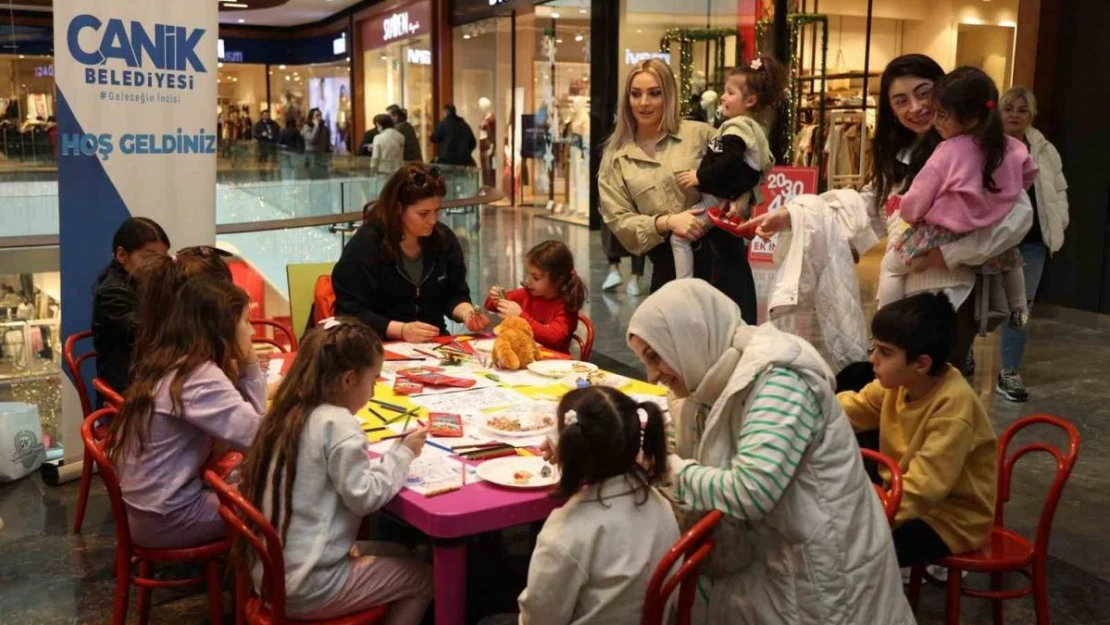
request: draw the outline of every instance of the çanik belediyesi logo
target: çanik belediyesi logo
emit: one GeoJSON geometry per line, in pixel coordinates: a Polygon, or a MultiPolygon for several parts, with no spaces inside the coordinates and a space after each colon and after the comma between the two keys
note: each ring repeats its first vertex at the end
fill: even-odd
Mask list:
{"type": "MultiPolygon", "coordinates": [[[[160,23],[152,24],[115,18],[105,20],[91,14],[80,14],[68,23],[66,40],[70,57],[83,67],[83,83],[100,88],[99,100],[113,104],[148,105],[175,105],[183,102],[180,92],[194,90],[198,80],[212,80],[198,52],[205,41],[207,29],[160,23]]],[[[216,136],[201,129],[194,133],[177,127],[175,132],[162,134],[128,133],[115,136],[110,133],[62,133],[59,138],[61,156],[97,156],[106,161],[116,150],[125,155],[212,154],[216,152],[216,136]]]]}
{"type": "Polygon", "coordinates": [[[140,22],[112,18],[105,22],[93,15],[83,14],[73,18],[67,29],[67,43],[71,57],[85,67],[85,83],[98,85],[181,90],[193,90],[195,73],[208,73],[196,51],[206,33],[205,29],[163,24],[154,24],[152,30],[140,22]],[[111,59],[126,67],[107,67],[111,59]]]}

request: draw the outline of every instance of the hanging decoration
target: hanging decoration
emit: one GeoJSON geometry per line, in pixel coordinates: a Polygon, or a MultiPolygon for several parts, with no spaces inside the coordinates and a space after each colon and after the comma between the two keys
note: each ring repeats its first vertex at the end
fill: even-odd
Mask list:
{"type": "Polygon", "coordinates": [[[707,77],[712,88],[719,92],[723,90],[723,75],[726,64],[725,51],[727,38],[736,37],[732,67],[739,66],[742,61],[741,57],[742,43],[739,31],[735,29],[701,29],[671,28],[666,31],[660,41],[660,52],[671,53],[674,43],[679,44],[678,76],[683,116],[690,112],[694,73],[693,60],[694,54],[693,45],[699,42],[710,42],[714,44],[712,75],[707,77]]]}
{"type": "MultiPolygon", "coordinates": [[[[828,18],[822,14],[790,14],[787,18],[789,33],[789,49],[791,57],[786,60],[789,76],[789,83],[785,100],[785,125],[789,137],[793,138],[800,128],[799,111],[802,101],[803,81],[815,81],[814,94],[819,94],[817,109],[817,127],[814,145],[823,146],[826,127],[825,115],[826,111],[828,39],[829,35],[828,18]],[[811,68],[811,76],[802,77],[804,61],[801,57],[805,27],[820,28],[821,35],[820,62],[811,68]]],[[[773,24],[769,19],[756,23],[756,46],[761,54],[767,54],[771,47],[770,35],[773,24]]],[[[792,139],[783,146],[780,162],[792,162],[794,149],[792,139]]],[[[824,150],[816,150],[818,171],[822,170],[824,163],[824,150]]]]}

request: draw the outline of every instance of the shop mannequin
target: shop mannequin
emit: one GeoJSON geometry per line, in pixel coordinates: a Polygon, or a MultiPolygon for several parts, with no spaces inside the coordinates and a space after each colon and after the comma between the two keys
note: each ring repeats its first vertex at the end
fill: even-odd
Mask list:
{"type": "Polygon", "coordinates": [[[570,186],[568,195],[569,213],[576,215],[584,215],[588,213],[589,207],[589,191],[591,183],[590,172],[590,155],[589,151],[590,125],[588,98],[583,96],[575,96],[570,98],[572,106],[572,119],[569,126],[571,145],[569,172],[570,186]]]}
{"type": "Polygon", "coordinates": [[[701,105],[706,114],[706,121],[713,125],[719,116],[717,110],[719,97],[716,91],[710,89],[703,92],[701,96],[701,105]]]}
{"type": "Polygon", "coordinates": [[[478,106],[482,116],[479,128],[479,147],[480,155],[479,164],[481,169],[482,185],[492,187],[496,185],[496,177],[494,161],[494,151],[496,143],[496,120],[492,108],[491,100],[483,96],[478,99],[478,106]]]}

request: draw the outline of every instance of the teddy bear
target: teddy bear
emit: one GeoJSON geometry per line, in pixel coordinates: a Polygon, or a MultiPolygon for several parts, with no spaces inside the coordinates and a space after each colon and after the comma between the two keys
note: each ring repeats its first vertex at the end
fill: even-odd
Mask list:
{"type": "Polygon", "coordinates": [[[532,328],[525,320],[519,317],[509,317],[494,329],[495,339],[492,350],[492,357],[494,366],[507,370],[513,371],[522,369],[532,362],[539,360],[541,354],[535,342],[532,328]]]}

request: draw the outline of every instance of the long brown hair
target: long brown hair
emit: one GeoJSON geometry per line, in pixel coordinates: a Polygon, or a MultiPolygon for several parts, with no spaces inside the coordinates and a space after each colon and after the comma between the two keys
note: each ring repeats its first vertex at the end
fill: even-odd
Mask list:
{"type": "MultiPolygon", "coordinates": [[[[346,372],[353,371],[361,375],[365,370],[379,368],[383,360],[383,347],[377,333],[353,317],[337,317],[329,329],[318,327],[310,330],[301,344],[296,356],[257,432],[254,442],[246,454],[240,488],[242,494],[260,510],[265,509],[263,499],[269,487],[270,493],[271,522],[284,541],[292,514],[292,493],[297,471],[297,462],[303,431],[312,411],[325,402],[334,403],[339,380],[346,372]]],[[[236,544],[235,557],[244,558],[249,550],[245,545],[236,544]]]]}
{"type": "Polygon", "coordinates": [[[237,328],[244,311],[251,301],[244,291],[227,281],[202,276],[185,283],[166,318],[159,321],[162,328],[152,343],[136,354],[140,358],[133,364],[131,382],[126,390],[123,408],[110,426],[107,447],[108,454],[116,461],[132,444],[140,455],[144,449],[154,402],[155,390],[164,378],[171,377],[170,390],[173,416],[184,416],[186,408],[182,396],[183,386],[191,374],[200,366],[212,362],[235,384],[238,378],[236,363],[244,359],[237,344],[237,328]]]}
{"type": "MultiPolygon", "coordinates": [[[[382,249],[387,260],[395,260],[400,252],[400,244],[404,236],[402,216],[406,209],[416,203],[434,197],[444,197],[446,193],[446,181],[437,167],[420,163],[407,163],[390,177],[383,187],[378,199],[364,208],[365,223],[375,226],[383,235],[384,244],[382,249]]],[[[443,249],[444,236],[442,232],[442,226],[437,226],[430,236],[421,239],[422,250],[439,251],[443,249]]]]}
{"type": "Polygon", "coordinates": [[[559,296],[564,302],[569,313],[577,313],[582,307],[586,300],[588,292],[586,285],[578,275],[575,269],[573,255],[563,242],[552,240],[548,240],[540,243],[529,250],[526,255],[526,262],[545,273],[553,283],[559,296]]]}
{"type": "Polygon", "coordinates": [[[230,269],[219,253],[207,245],[180,249],[175,258],[167,255],[153,259],[144,264],[136,273],[139,297],[139,323],[133,350],[132,363],[137,362],[141,354],[147,352],[164,328],[164,322],[178,297],[179,291],[189,279],[199,276],[206,276],[232,283],[232,275],[230,269]]]}

